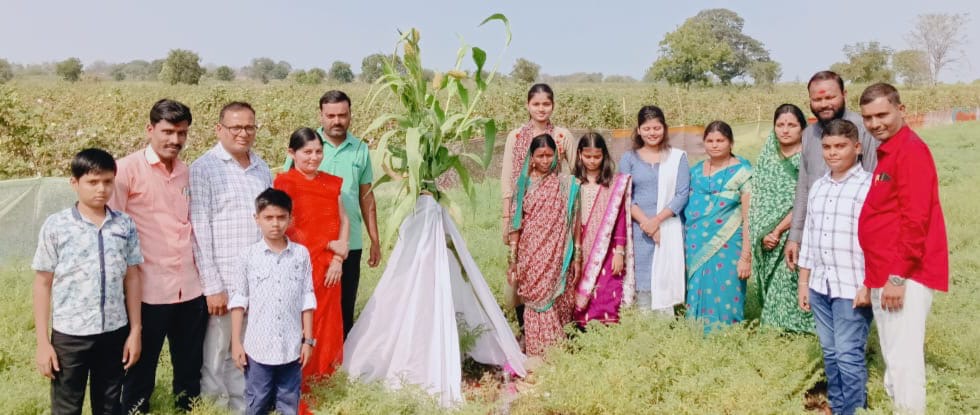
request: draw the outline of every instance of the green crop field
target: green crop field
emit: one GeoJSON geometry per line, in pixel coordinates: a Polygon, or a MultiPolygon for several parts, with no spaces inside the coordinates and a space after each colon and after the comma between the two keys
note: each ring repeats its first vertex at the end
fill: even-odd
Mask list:
{"type": "MultiPolygon", "coordinates": [[[[145,129],[151,104],[162,97],[178,99],[192,108],[194,119],[184,157],[191,161],[215,143],[213,130],[220,109],[226,102],[244,100],[254,104],[261,127],[257,137],[257,149],[273,166],[283,161],[288,135],[298,127],[317,125],[318,99],[326,89],[339,88],[349,92],[353,101],[353,133],[360,134],[378,114],[393,112],[392,100],[383,94],[372,105],[369,101],[370,85],[359,83],[340,85],[301,85],[289,82],[274,82],[267,85],[248,82],[211,82],[201,85],[168,85],[157,82],[86,81],[72,84],[48,79],[17,79],[0,87],[0,179],[13,177],[63,175],[71,156],[84,147],[101,147],[116,155],[124,155],[145,144],[145,129]]],[[[633,128],[636,112],[641,105],[654,104],[664,108],[670,125],[702,125],[717,119],[737,124],[770,120],[772,110],[782,103],[794,103],[807,111],[806,87],[799,84],[778,85],[772,89],[734,86],[689,89],[649,83],[554,84],[556,96],[555,124],[572,128],[633,128]]],[[[980,107],[980,85],[970,84],[901,90],[910,113],[980,107]]],[[[496,119],[502,133],[528,120],[525,108],[527,85],[501,80],[489,89],[477,111],[496,119]]],[[[855,109],[862,85],[849,85],[848,106],[855,109]]]]}
{"type": "MultiPolygon", "coordinates": [[[[563,414],[722,413],[803,413],[805,392],[822,378],[822,358],[814,336],[786,335],[757,326],[758,305],[749,300],[746,315],[752,320],[705,338],[700,329],[685,321],[669,321],[629,312],[620,326],[594,326],[548,354],[545,364],[519,386],[521,393],[510,403],[499,394],[498,381],[489,373],[468,383],[466,404],[458,408],[461,413],[563,414]]],[[[164,87],[158,84],[95,83],[70,87],[16,82],[0,88],[1,177],[60,173],[67,155],[84,146],[102,145],[119,154],[139,146],[148,106],[158,97],[167,96],[186,101],[196,114],[188,160],[213,143],[210,128],[222,103],[234,98],[255,101],[263,126],[258,150],[275,161],[289,131],[300,125],[315,125],[315,101],[325,87],[269,86],[218,84],[196,87],[164,87]],[[11,142],[23,153],[12,153],[11,142]]],[[[950,293],[935,296],[926,339],[929,413],[980,413],[980,332],[972,327],[980,289],[980,218],[976,214],[975,184],[980,178],[979,122],[969,122],[920,130],[932,149],[939,169],[943,205],[949,232],[952,275],[950,293]]],[[[700,123],[713,118],[742,122],[768,118],[772,107],[783,101],[804,104],[803,86],[779,87],[772,93],[751,89],[686,90],[637,84],[623,87],[559,86],[557,122],[570,126],[617,128],[624,124],[623,100],[630,114],[640,103],[661,102],[676,123],[700,123]]],[[[26,258],[0,265],[0,340],[0,414],[46,413],[48,405],[48,384],[33,370],[34,340],[30,298],[32,275],[26,258]]],[[[356,414],[377,413],[440,413],[433,401],[412,390],[388,392],[378,385],[350,384],[342,374],[316,389],[322,413],[356,414]]],[[[477,187],[478,198],[465,208],[462,231],[491,288],[501,297],[507,253],[499,240],[498,183],[489,179],[477,187]]],[[[975,87],[944,87],[939,90],[918,90],[903,96],[912,108],[947,109],[956,106],[979,106],[975,87]]],[[[869,413],[891,413],[882,384],[883,363],[874,329],[869,342],[869,413]]],[[[512,128],[523,119],[523,86],[506,86],[491,97],[487,109],[512,128]]],[[[153,406],[161,413],[173,412],[169,397],[170,365],[163,356],[153,406]]],[[[364,307],[385,264],[363,274],[358,307],[364,307]]],[[[355,101],[355,132],[365,124],[374,110],[358,107],[368,89],[362,85],[352,90],[355,101]]],[[[736,150],[754,161],[759,138],[749,133],[736,150]]],[[[382,192],[379,217],[387,217],[388,200],[382,192]]],[[[221,413],[204,402],[194,413],[221,413]]]]}

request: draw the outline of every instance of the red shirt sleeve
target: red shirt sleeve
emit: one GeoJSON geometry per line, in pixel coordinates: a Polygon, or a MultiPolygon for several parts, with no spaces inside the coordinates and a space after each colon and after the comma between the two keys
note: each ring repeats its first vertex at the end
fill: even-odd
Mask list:
{"type": "Polygon", "coordinates": [[[933,201],[930,196],[938,185],[938,179],[935,165],[930,153],[923,143],[918,142],[906,151],[902,152],[902,156],[897,160],[896,185],[899,210],[899,226],[895,252],[898,257],[891,261],[888,269],[889,275],[896,275],[907,278],[921,268],[921,263],[926,251],[926,240],[933,208],[933,201]]]}

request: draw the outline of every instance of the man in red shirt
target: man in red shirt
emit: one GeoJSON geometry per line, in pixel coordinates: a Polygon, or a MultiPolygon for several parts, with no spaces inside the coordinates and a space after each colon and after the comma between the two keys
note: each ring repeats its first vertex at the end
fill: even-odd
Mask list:
{"type": "Polygon", "coordinates": [[[948,291],[949,261],[945,225],[938,194],[938,179],[935,164],[927,145],[903,122],[904,109],[897,90],[889,84],[880,83],[868,87],[859,99],[864,126],[881,144],[877,150],[878,162],[873,174],[872,183],[859,219],[859,241],[865,255],[866,273],[864,284],[871,289],[871,299],[886,368],[884,379],[885,387],[896,408],[903,412],[924,413],[926,408],[924,348],[925,326],[934,291],[948,291]]]}

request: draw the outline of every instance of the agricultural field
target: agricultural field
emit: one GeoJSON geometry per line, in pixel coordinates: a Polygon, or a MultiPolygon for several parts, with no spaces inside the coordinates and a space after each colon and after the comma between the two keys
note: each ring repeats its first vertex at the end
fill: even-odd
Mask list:
{"type": "MultiPolygon", "coordinates": [[[[340,85],[301,85],[289,82],[256,83],[211,81],[195,86],[142,82],[87,81],[71,83],[46,79],[18,78],[0,87],[0,178],[64,175],[70,156],[84,147],[102,147],[117,155],[124,155],[143,145],[149,108],[158,98],[168,97],[182,101],[193,109],[195,119],[184,157],[190,161],[214,144],[213,128],[221,106],[233,100],[244,100],[254,104],[261,127],[257,139],[257,149],[273,166],[283,161],[288,134],[300,126],[317,126],[317,101],[324,91],[335,87],[347,91],[354,101],[352,133],[360,134],[376,116],[394,111],[391,100],[383,92],[374,103],[369,102],[371,85],[360,83],[340,85]]],[[[808,110],[805,85],[784,83],[771,89],[737,86],[688,89],[648,83],[554,84],[557,96],[554,120],[557,124],[577,129],[598,128],[605,129],[632,128],[636,111],[641,105],[654,104],[664,108],[670,125],[703,125],[717,118],[735,125],[769,120],[776,105],[789,102],[808,110]]],[[[972,84],[901,90],[910,113],[980,107],[980,85],[972,84]]],[[[526,85],[501,80],[489,89],[477,111],[497,119],[500,135],[526,121],[526,85]]],[[[848,105],[855,109],[862,85],[849,85],[848,105]]]]}
{"type": "MultiPolygon", "coordinates": [[[[746,314],[750,321],[707,337],[693,324],[629,312],[616,327],[591,326],[548,354],[545,365],[519,385],[516,400],[504,396],[495,373],[468,366],[467,403],[458,408],[459,413],[564,414],[715,413],[804,413],[805,393],[823,377],[820,349],[815,337],[783,334],[758,327],[759,308],[751,294],[746,314]]],[[[148,107],[163,95],[181,100],[193,108],[196,118],[185,159],[192,159],[213,144],[212,127],[222,104],[239,98],[255,104],[261,124],[257,149],[274,165],[281,161],[287,135],[296,127],[316,125],[316,101],[328,85],[314,87],[283,84],[216,83],[199,86],[166,86],[156,83],[84,83],[71,85],[25,81],[0,86],[0,178],[62,174],[69,155],[86,146],[101,146],[121,155],[141,146],[148,107]]],[[[936,295],[928,324],[926,355],[930,413],[980,413],[980,331],[971,329],[980,288],[980,220],[975,213],[975,184],[980,178],[979,122],[968,122],[920,130],[936,157],[948,230],[952,269],[950,293],[936,295]]],[[[804,85],[777,86],[774,90],[743,88],[686,89],[644,84],[555,85],[558,98],[555,122],[575,128],[624,128],[639,105],[654,102],[666,108],[671,124],[702,124],[718,117],[740,125],[737,152],[753,161],[761,142],[757,120],[767,122],[771,109],[785,101],[805,105],[804,85]]],[[[0,265],[0,335],[0,414],[30,414],[47,412],[49,386],[33,369],[34,338],[30,296],[32,274],[25,258],[0,265]]],[[[498,182],[491,178],[477,185],[477,199],[464,206],[462,232],[492,290],[502,299],[506,253],[499,239],[498,182]]],[[[350,384],[341,374],[317,389],[317,402],[323,414],[389,413],[443,413],[432,400],[413,390],[387,392],[379,385],[350,384]]],[[[911,113],[980,105],[980,86],[943,86],[938,88],[901,91],[911,113]]],[[[523,122],[525,85],[503,84],[487,97],[483,111],[501,121],[503,131],[523,122]]],[[[883,363],[874,329],[869,340],[869,414],[891,414],[882,384],[883,363]]],[[[354,98],[355,134],[388,108],[387,104],[366,105],[369,85],[353,84],[343,86],[354,98]]],[[[169,395],[170,367],[164,355],[158,374],[158,388],[152,405],[161,413],[173,413],[169,395]]],[[[357,308],[363,307],[379,279],[381,267],[364,271],[357,308]]],[[[388,216],[391,196],[379,195],[380,217],[388,216]]],[[[201,414],[222,413],[204,402],[193,412],[201,414]]],[[[852,86],[849,101],[853,109],[860,88],[852,86]]]]}

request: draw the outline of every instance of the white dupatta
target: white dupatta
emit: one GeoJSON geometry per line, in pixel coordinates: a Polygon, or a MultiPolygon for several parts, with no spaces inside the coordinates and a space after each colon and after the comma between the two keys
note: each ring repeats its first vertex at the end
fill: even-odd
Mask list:
{"type": "MultiPolygon", "coordinates": [[[[685,262],[683,238],[683,227],[677,211],[675,215],[660,223],[660,243],[656,245],[651,270],[651,308],[655,310],[667,308],[684,302],[685,288],[685,262]]],[[[685,152],[681,150],[670,148],[668,158],[660,163],[658,173],[658,188],[657,209],[663,210],[674,196],[676,189],[677,175],[680,161],[685,152]]]]}
{"type": "Polygon", "coordinates": [[[408,384],[418,385],[435,396],[445,408],[463,402],[459,324],[464,321],[470,330],[478,330],[480,334],[468,355],[479,363],[507,366],[520,377],[527,375],[524,365],[526,358],[494,296],[448,212],[432,196],[420,196],[413,214],[406,218],[400,228],[399,237],[376,288],[349,334],[344,346],[343,367],[353,379],[368,381],[380,380],[393,389],[408,384]],[[455,254],[446,246],[450,240],[455,249],[455,254]]]}

